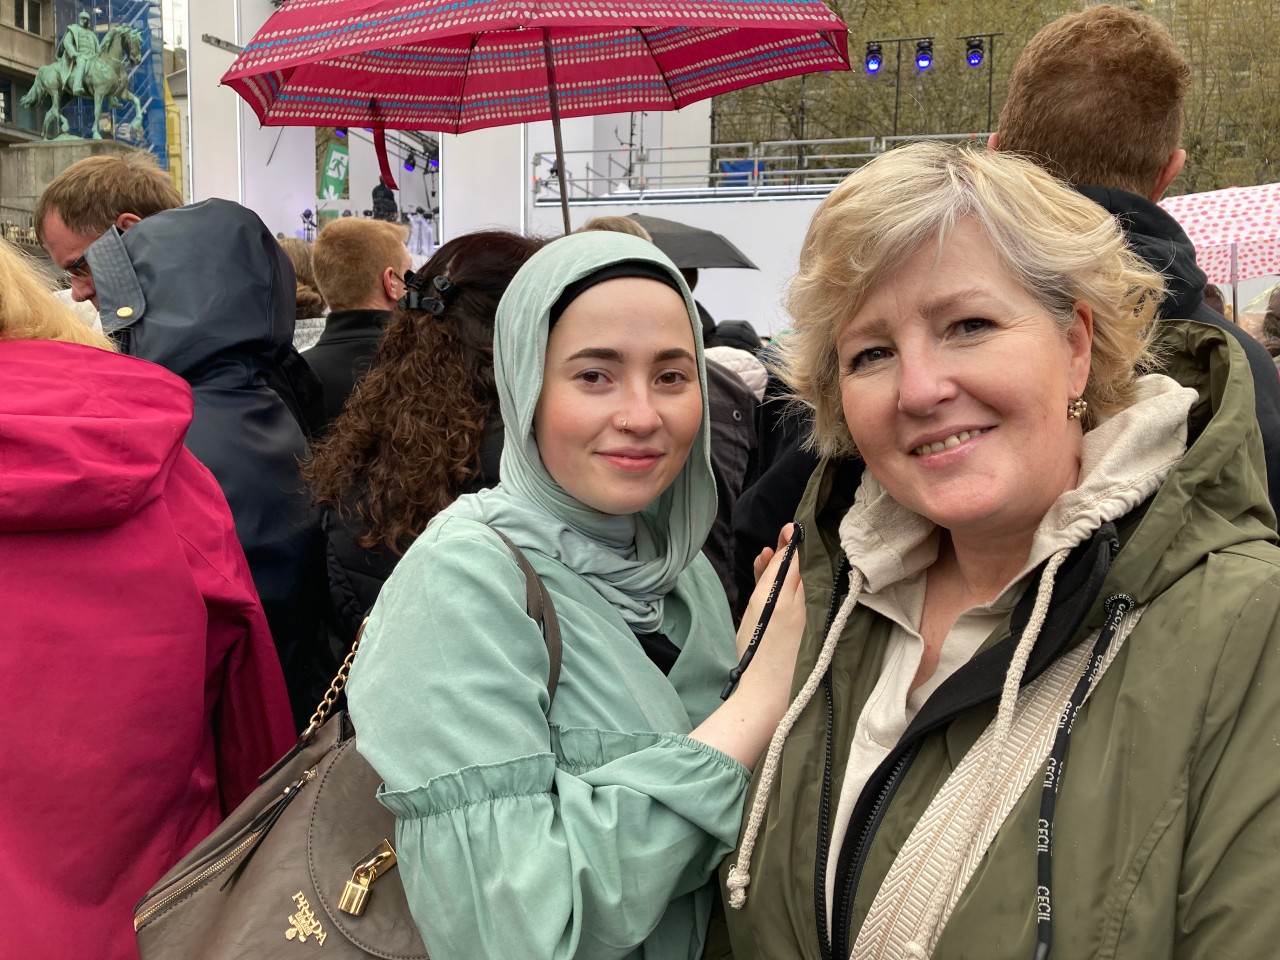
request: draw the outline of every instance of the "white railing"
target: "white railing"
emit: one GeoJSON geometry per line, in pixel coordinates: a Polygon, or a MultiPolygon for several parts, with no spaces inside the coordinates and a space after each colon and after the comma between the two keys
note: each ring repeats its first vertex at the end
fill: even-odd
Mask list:
{"type": "MultiPolygon", "coordinates": [[[[661,148],[565,151],[566,192],[572,204],[660,201],[695,198],[764,199],[792,196],[823,196],[854,170],[885,151],[906,142],[924,140],[985,144],[989,134],[971,133],[726,143],[661,148]]],[[[557,205],[561,200],[554,153],[540,152],[533,155],[534,201],[537,205],[557,205]]]]}
{"type": "Polygon", "coordinates": [[[38,243],[34,226],[32,211],[22,208],[5,205],[0,205],[0,236],[12,243],[30,247],[38,247],[38,243]]]}

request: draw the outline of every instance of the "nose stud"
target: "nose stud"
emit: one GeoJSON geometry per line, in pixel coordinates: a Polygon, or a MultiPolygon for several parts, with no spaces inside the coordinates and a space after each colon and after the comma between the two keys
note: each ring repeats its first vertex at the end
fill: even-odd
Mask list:
{"type": "Polygon", "coordinates": [[[619,429],[625,430],[628,425],[628,421],[626,418],[622,418],[619,422],[619,429]]]}

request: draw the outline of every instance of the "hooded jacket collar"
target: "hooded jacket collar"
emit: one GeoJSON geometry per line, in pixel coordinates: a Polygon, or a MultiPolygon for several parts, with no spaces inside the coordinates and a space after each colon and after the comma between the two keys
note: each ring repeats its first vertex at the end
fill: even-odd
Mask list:
{"type": "Polygon", "coordinates": [[[89,247],[85,255],[94,274],[104,329],[115,331],[125,353],[156,362],[193,383],[211,377],[219,361],[258,361],[275,363],[281,351],[292,343],[295,318],[295,282],[292,264],[256,213],[232,201],[214,199],[151,215],[121,234],[115,227],[89,247]]]}
{"type": "Polygon", "coordinates": [[[182,380],[159,367],[93,347],[42,340],[0,342],[0,524],[0,533],[95,529],[118,525],[162,493],[192,417],[192,392],[182,380]]]}

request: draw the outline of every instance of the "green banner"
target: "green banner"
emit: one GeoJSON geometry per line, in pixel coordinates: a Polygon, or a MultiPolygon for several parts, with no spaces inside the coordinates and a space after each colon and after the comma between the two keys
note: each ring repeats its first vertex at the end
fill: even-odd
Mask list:
{"type": "Polygon", "coordinates": [[[321,180],[319,199],[329,200],[346,199],[349,195],[349,153],[346,144],[330,143],[326,153],[321,180]]]}

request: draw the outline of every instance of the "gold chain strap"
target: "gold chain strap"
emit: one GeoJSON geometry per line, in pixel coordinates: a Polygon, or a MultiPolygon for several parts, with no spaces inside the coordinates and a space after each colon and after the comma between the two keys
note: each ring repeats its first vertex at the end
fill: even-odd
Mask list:
{"type": "Polygon", "coordinates": [[[362,623],[351,648],[324,696],[311,717],[308,726],[300,739],[305,742],[310,739],[321,727],[328,718],[339,696],[347,684],[352,666],[360,645],[368,617],[362,623]]]}

